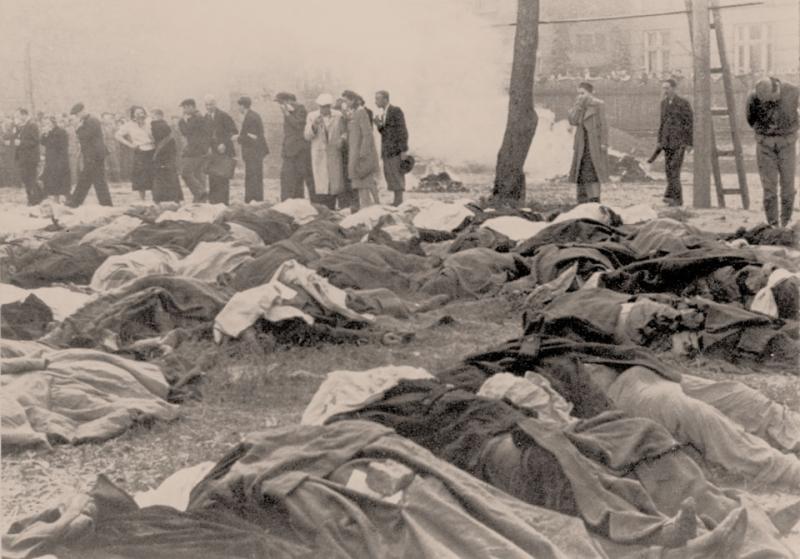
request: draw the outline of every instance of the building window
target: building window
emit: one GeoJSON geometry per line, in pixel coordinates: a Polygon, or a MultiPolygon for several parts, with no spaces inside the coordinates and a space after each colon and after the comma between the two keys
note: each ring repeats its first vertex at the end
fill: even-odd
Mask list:
{"type": "Polygon", "coordinates": [[[660,75],[670,70],[670,31],[657,30],[655,31],[646,31],[644,36],[645,40],[645,71],[649,74],[653,74],[660,75]]]}
{"type": "Polygon", "coordinates": [[[737,74],[759,73],[771,71],[773,62],[771,25],[764,23],[755,24],[740,24],[735,27],[734,34],[735,69],[737,74]]]}
{"type": "Polygon", "coordinates": [[[585,53],[592,52],[604,52],[606,49],[606,38],[604,34],[600,33],[579,33],[575,35],[575,48],[576,52],[581,52],[585,53]]]}

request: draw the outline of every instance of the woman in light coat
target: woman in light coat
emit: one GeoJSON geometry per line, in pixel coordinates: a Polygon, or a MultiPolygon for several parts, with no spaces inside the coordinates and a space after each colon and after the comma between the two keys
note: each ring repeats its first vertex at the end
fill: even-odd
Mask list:
{"type": "Polygon", "coordinates": [[[569,123],[576,127],[573,156],[569,177],[570,182],[575,182],[577,186],[577,203],[600,202],[601,183],[609,182],[607,160],[608,138],[608,126],[606,120],[604,102],[593,95],[593,86],[585,82],[578,85],[578,97],[574,106],[569,112],[569,123]]]}
{"type": "Polygon", "coordinates": [[[379,162],[372,125],[372,120],[361,102],[361,98],[356,92],[346,91],[341,94],[348,104],[349,119],[347,127],[348,131],[348,175],[352,182],[352,189],[358,192],[359,204],[361,209],[371,205],[380,203],[377,186],[378,182],[379,162]]]}
{"type": "Polygon", "coordinates": [[[312,167],[316,189],[317,201],[335,210],[337,197],[344,192],[343,151],[344,143],[347,139],[347,133],[342,114],[338,111],[331,109],[335,99],[329,94],[321,94],[316,101],[319,109],[310,113],[307,118],[303,136],[311,143],[311,149],[312,167]]]}

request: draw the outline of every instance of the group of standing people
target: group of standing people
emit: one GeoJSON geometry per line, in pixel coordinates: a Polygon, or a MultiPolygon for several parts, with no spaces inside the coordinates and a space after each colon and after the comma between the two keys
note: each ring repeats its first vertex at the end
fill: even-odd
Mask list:
{"type": "MultiPolygon", "coordinates": [[[[800,93],[797,87],[773,77],[768,77],[757,81],[746,102],[746,121],[756,134],[756,161],[763,190],[763,204],[767,222],[774,226],[786,226],[791,220],[796,192],[795,185],[797,140],[799,127],[798,106],[800,93]]],[[[577,203],[600,202],[601,184],[609,180],[607,157],[609,131],[603,101],[596,97],[592,83],[579,83],[577,100],[569,113],[569,121],[575,128],[572,164],[569,177],[576,185],[577,203]]],[[[653,162],[660,153],[664,153],[667,184],[663,199],[668,206],[681,206],[683,202],[681,171],[685,154],[693,145],[693,112],[690,102],[677,94],[678,82],[670,77],[662,82],[663,95],[660,107],[660,120],[657,136],[657,147],[649,162],[653,162]]]]}
{"type": "Polygon", "coordinates": [[[413,159],[408,154],[408,132],[403,111],[390,103],[390,94],[386,91],[378,91],[375,96],[377,115],[371,112],[360,95],[347,89],[337,101],[331,94],[323,93],[316,98],[317,109],[309,113],[293,94],[283,92],[274,97],[284,115],[283,159],[281,173],[281,200],[304,197],[304,185],[312,202],[323,204],[331,208],[349,208],[354,211],[380,202],[378,180],[382,158],[384,176],[389,190],[394,194],[393,205],[402,204],[405,187],[405,175],[413,165],[413,159]],[[374,125],[381,136],[381,150],[377,150],[373,130],[374,125]]]}

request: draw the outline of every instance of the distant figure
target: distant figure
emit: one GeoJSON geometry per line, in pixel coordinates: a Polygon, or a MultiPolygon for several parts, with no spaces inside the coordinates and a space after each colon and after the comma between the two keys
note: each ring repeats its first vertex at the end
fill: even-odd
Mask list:
{"type": "Polygon", "coordinates": [[[339,209],[350,209],[351,213],[355,213],[359,210],[357,193],[352,188],[352,182],[349,178],[348,173],[348,145],[347,136],[348,120],[345,114],[347,111],[347,103],[345,99],[341,97],[334,102],[333,108],[342,114],[341,123],[345,133],[345,137],[342,146],[342,159],[343,191],[337,196],[337,204],[339,209]]]}
{"type": "MultiPolygon", "coordinates": [[[[230,115],[217,107],[216,99],[210,95],[205,96],[206,118],[211,136],[211,148],[213,154],[221,155],[231,158],[235,158],[235,149],[233,143],[233,137],[237,135],[238,131],[235,123],[230,115]]],[[[219,176],[209,172],[209,202],[213,204],[220,203],[228,205],[230,200],[230,178],[219,176]]]]}
{"type": "Polygon", "coordinates": [[[242,125],[237,140],[240,145],[241,154],[245,168],[245,192],[244,199],[245,203],[252,201],[263,201],[264,197],[263,182],[263,161],[269,151],[265,136],[263,122],[261,116],[251,109],[252,102],[249,97],[244,96],[238,99],[239,110],[243,115],[242,125]]]}
{"type": "Polygon", "coordinates": [[[787,226],[791,220],[795,194],[796,147],[798,127],[798,87],[783,82],[776,78],[763,78],[756,83],[755,90],[747,99],[747,122],[755,131],[757,146],[756,151],[758,168],[763,190],[763,203],[768,223],[774,226],[787,226]],[[780,217],[778,206],[778,184],[780,180],[780,217]]]}
{"type": "Polygon", "coordinates": [[[378,155],[372,129],[372,121],[365,108],[360,102],[360,95],[348,90],[342,93],[348,105],[348,175],[352,182],[352,189],[358,192],[359,206],[361,210],[373,204],[381,204],[377,188],[377,176],[379,168],[378,155]]]}
{"type": "Polygon", "coordinates": [[[26,108],[18,108],[14,117],[16,128],[12,143],[15,147],[15,160],[19,170],[21,181],[26,191],[27,203],[30,207],[38,204],[44,199],[38,183],[37,173],[40,154],[40,146],[39,129],[26,108]]]}
{"type": "Polygon", "coordinates": [[[130,120],[120,127],[115,134],[115,139],[121,144],[133,150],[133,167],[131,175],[131,185],[133,190],[139,193],[141,200],[145,200],[147,191],[152,191],[153,186],[154,168],[153,157],[155,146],[151,131],[151,122],[145,109],[140,106],[132,106],[129,111],[130,120]]]}
{"type": "Polygon", "coordinates": [[[573,158],[568,180],[577,184],[577,203],[600,202],[601,183],[608,182],[609,178],[606,159],[608,144],[608,126],[606,122],[604,102],[593,95],[594,88],[591,83],[583,82],[578,86],[578,95],[575,104],[569,112],[569,123],[576,127],[575,133],[573,158]]]}
{"type": "Polygon", "coordinates": [[[190,98],[182,101],[180,105],[183,112],[183,116],[178,125],[181,133],[185,139],[186,144],[182,154],[182,161],[181,176],[192,194],[194,203],[208,202],[208,190],[204,171],[205,157],[209,154],[211,139],[208,123],[197,109],[195,100],[190,98]]]}
{"type": "Polygon", "coordinates": [[[68,197],[71,187],[71,175],[69,159],[69,137],[66,130],[58,126],[57,118],[53,116],[44,120],[43,132],[41,142],[45,149],[45,161],[42,176],[44,195],[50,196],[59,204],[61,196],[68,197]]]}
{"type": "Polygon", "coordinates": [[[311,157],[317,201],[331,209],[335,209],[338,195],[344,192],[343,154],[343,146],[346,141],[346,130],[341,112],[331,109],[335,99],[329,94],[323,92],[316,100],[319,109],[310,113],[307,118],[304,134],[306,139],[311,142],[311,157]]]}
{"type": "Polygon", "coordinates": [[[117,182],[122,181],[120,161],[120,144],[116,141],[115,136],[117,129],[117,123],[113,114],[105,111],[101,116],[101,123],[103,127],[104,138],[104,142],[108,148],[109,154],[106,159],[106,167],[107,179],[112,182],[117,182]]]}
{"type": "Polygon", "coordinates": [[[171,126],[164,119],[164,113],[160,110],[154,110],[151,125],[151,131],[155,144],[155,148],[153,156],[154,168],[153,201],[157,203],[164,202],[181,202],[183,198],[177,167],[177,146],[171,126]]]}
{"type": "Polygon", "coordinates": [[[282,149],[282,164],[280,180],[281,186],[281,200],[304,197],[303,183],[305,183],[311,202],[316,202],[316,194],[311,165],[311,158],[310,145],[304,135],[307,116],[306,108],[297,102],[296,98],[292,93],[279,92],[274,99],[278,104],[284,116],[284,133],[282,149]]]}
{"type": "Polygon", "coordinates": [[[405,176],[401,170],[401,159],[407,156],[408,148],[408,133],[402,108],[390,104],[390,94],[386,91],[378,91],[375,96],[376,104],[381,111],[375,118],[376,126],[382,137],[381,146],[381,152],[384,174],[388,189],[394,193],[393,206],[399,206],[403,201],[403,193],[405,189],[405,176]]]}
{"type": "Polygon", "coordinates": [[[693,137],[693,112],[689,101],[677,95],[677,81],[671,78],[662,82],[663,98],[661,102],[660,123],[658,134],[658,147],[664,151],[667,185],[663,201],[670,206],[679,206],[683,205],[681,178],[681,169],[685,152],[692,147],[693,137]]]}
{"type": "Polygon", "coordinates": [[[82,103],[78,103],[72,107],[70,113],[78,123],[76,134],[80,143],[83,165],[78,178],[77,184],[69,202],[70,206],[77,207],[83,204],[90,188],[94,186],[96,195],[99,203],[104,206],[112,206],[112,202],[105,176],[105,166],[104,161],[107,154],[107,149],[103,140],[102,126],[99,120],[88,113],[82,103]]]}

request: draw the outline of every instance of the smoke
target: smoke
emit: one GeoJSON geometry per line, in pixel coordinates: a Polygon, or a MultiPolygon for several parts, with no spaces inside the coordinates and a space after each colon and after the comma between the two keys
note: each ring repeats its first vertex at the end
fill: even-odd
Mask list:
{"type": "MultiPolygon", "coordinates": [[[[506,90],[513,45],[513,27],[498,27],[471,12],[469,2],[454,0],[339,0],[231,0],[224,2],[205,0],[29,0],[25,2],[2,0],[6,21],[15,21],[6,44],[23,44],[31,36],[36,73],[38,104],[47,107],[64,106],[68,99],[96,99],[103,109],[120,110],[131,102],[172,110],[182,98],[214,93],[225,104],[231,91],[242,91],[253,95],[324,83],[336,96],[344,87],[358,91],[371,104],[375,90],[390,90],[393,102],[404,109],[411,134],[411,152],[444,161],[451,165],[474,164],[493,165],[502,138],[508,102],[506,90]]],[[[564,151],[569,149],[566,126],[552,123],[552,115],[540,110],[540,123],[527,167],[531,178],[544,178],[566,172],[564,151]]],[[[513,21],[514,11],[499,18],[513,21]]],[[[5,63],[22,52],[3,57],[5,63]]]]}

